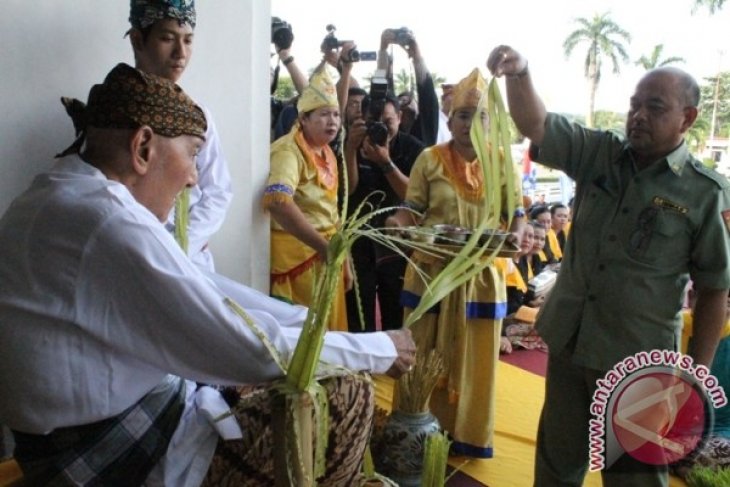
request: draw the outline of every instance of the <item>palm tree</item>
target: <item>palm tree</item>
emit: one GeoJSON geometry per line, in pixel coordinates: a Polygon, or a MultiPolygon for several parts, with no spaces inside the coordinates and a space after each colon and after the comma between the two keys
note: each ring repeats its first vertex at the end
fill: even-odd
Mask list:
{"type": "Polygon", "coordinates": [[[685,139],[693,154],[697,155],[698,157],[703,153],[708,136],[710,125],[707,119],[698,117],[694,124],[688,129],[685,135],[685,139]]]}
{"type": "Polygon", "coordinates": [[[577,45],[585,42],[589,44],[585,61],[585,76],[589,84],[589,107],[586,118],[586,125],[592,128],[596,93],[601,76],[602,58],[606,57],[611,61],[615,75],[620,72],[619,63],[619,58],[625,62],[630,61],[625,48],[621,41],[630,42],[631,38],[630,34],[617,25],[610,17],[608,13],[600,14],[595,14],[591,20],[582,17],[575,20],[581,27],[571,33],[565,40],[563,45],[565,56],[569,57],[577,45]]]}
{"type": "Polygon", "coordinates": [[[649,70],[664,66],[673,63],[684,63],[685,59],[681,57],[673,56],[663,59],[661,57],[664,46],[662,43],[654,46],[652,53],[649,57],[643,55],[634,63],[638,66],[641,66],[648,71],[649,70]]]}
{"type": "Polygon", "coordinates": [[[691,12],[694,13],[700,8],[706,6],[711,14],[717,13],[723,6],[725,0],[695,0],[695,4],[691,12]]]}
{"type": "Polygon", "coordinates": [[[395,90],[397,94],[414,90],[414,84],[410,73],[404,69],[401,69],[395,76],[394,82],[395,86],[395,90]]]}
{"type": "Polygon", "coordinates": [[[431,76],[433,81],[434,87],[438,89],[439,88],[441,84],[445,83],[447,81],[446,77],[442,76],[439,74],[435,72],[431,72],[431,76]]]}

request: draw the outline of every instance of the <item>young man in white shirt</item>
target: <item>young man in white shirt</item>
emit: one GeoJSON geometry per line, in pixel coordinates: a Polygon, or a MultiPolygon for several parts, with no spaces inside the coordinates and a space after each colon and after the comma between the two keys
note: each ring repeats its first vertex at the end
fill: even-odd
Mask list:
{"type": "MultiPolygon", "coordinates": [[[[129,20],[132,26],[129,33],[135,59],[135,67],[145,72],[156,75],[177,83],[182,76],[192,56],[196,18],[195,3],[191,0],[131,0],[129,20]]],[[[230,174],[221,147],[220,139],[211,114],[207,109],[203,107],[208,124],[204,143],[197,157],[196,164],[198,175],[197,183],[190,188],[186,234],[187,252],[193,262],[210,271],[214,271],[214,261],[208,246],[209,239],[222,225],[232,198],[230,174]]],[[[184,229],[176,229],[173,214],[168,221],[168,230],[179,233],[184,229]]]]}

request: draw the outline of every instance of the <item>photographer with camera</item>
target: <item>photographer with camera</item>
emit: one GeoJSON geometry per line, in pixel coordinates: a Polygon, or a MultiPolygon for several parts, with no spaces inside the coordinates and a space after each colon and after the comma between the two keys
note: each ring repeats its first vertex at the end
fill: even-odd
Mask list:
{"type": "MultiPolygon", "coordinates": [[[[297,93],[301,94],[303,90],[308,84],[307,78],[297,65],[294,56],[290,53],[294,38],[293,31],[291,25],[277,17],[272,17],[272,35],[271,42],[274,44],[279,61],[287,70],[291,78],[297,93]]],[[[277,64],[277,71],[280,66],[277,64]]]]}
{"type": "Polygon", "coordinates": [[[386,29],[382,32],[380,49],[378,55],[378,69],[387,70],[392,80],[391,58],[388,54],[387,50],[389,46],[396,44],[402,47],[407,53],[413,64],[416,83],[417,103],[414,103],[412,94],[400,94],[399,99],[403,102],[400,107],[403,119],[400,130],[410,134],[417,138],[427,147],[436,144],[439,124],[439,105],[433,79],[427,67],[414,33],[405,26],[398,29],[386,29]]]}
{"type": "Polygon", "coordinates": [[[271,96],[271,142],[288,132],[297,117],[296,104],[296,97],[286,100],[276,98],[275,94],[279,80],[280,64],[284,65],[288,72],[298,96],[300,95],[308,83],[307,78],[296,63],[294,57],[291,52],[294,36],[291,25],[278,17],[272,17],[271,28],[271,42],[274,46],[278,59],[276,67],[271,70],[271,86],[270,90],[271,96]]]}
{"type": "MultiPolygon", "coordinates": [[[[350,40],[339,40],[335,35],[336,27],[329,23],[326,27],[328,33],[325,37],[320,47],[324,55],[322,63],[327,63],[334,67],[340,75],[340,77],[336,84],[338,98],[340,105],[340,113],[344,114],[348,101],[348,92],[350,87],[357,87],[358,83],[352,75],[353,63],[360,61],[360,53],[354,41],[350,40]]],[[[340,153],[339,147],[333,147],[336,153],[340,153]]],[[[339,132],[336,141],[339,145],[340,136],[339,132]]]]}
{"type": "MultiPolygon", "coordinates": [[[[348,109],[346,113],[355,120],[348,120],[349,126],[345,143],[345,156],[350,196],[349,208],[354,209],[366,199],[376,208],[381,207],[397,206],[404,199],[411,167],[425,146],[418,139],[399,130],[400,120],[399,103],[388,90],[388,83],[384,71],[378,70],[372,80],[370,94],[363,97],[363,105],[360,110],[348,109]],[[359,112],[362,118],[355,118],[359,112]]],[[[369,239],[361,238],[354,244],[351,254],[357,277],[365,327],[361,326],[354,291],[347,294],[348,318],[351,331],[374,331],[376,298],[380,306],[383,330],[400,328],[402,324],[402,310],[400,299],[405,262],[403,258],[385,247],[369,239]]],[[[376,215],[370,223],[374,227],[381,227],[388,214],[376,215]]]]}
{"type": "MultiPolygon", "coordinates": [[[[359,61],[359,53],[354,42],[349,40],[340,42],[334,35],[336,28],[330,23],[327,27],[328,33],[320,46],[323,57],[321,61],[313,71],[320,71],[326,63],[338,70],[340,76],[336,84],[336,92],[339,103],[340,113],[344,113],[349,86],[357,86],[357,82],[351,75],[353,62],[359,61]]],[[[273,141],[285,135],[291,130],[298,116],[295,99],[294,102],[283,108],[274,126],[273,141]]],[[[339,132],[330,145],[340,161],[341,157],[341,138],[339,132]]],[[[300,72],[303,83],[302,89],[297,86],[300,95],[307,82],[300,72]]],[[[282,59],[288,60],[283,50],[280,55],[282,59]]],[[[272,43],[274,33],[272,31],[272,43]]],[[[272,118],[272,123],[276,119],[272,118]]]]}

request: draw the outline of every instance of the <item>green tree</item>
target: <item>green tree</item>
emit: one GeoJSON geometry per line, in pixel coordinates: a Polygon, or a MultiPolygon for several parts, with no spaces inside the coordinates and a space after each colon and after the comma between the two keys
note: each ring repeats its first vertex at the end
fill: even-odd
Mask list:
{"type": "Polygon", "coordinates": [[[705,82],[701,86],[700,119],[705,121],[707,129],[707,138],[713,135],[709,132],[713,124],[712,119],[714,111],[715,120],[714,125],[715,137],[730,137],[730,71],[720,72],[717,76],[708,77],[704,78],[705,82]]]}
{"type": "Polygon", "coordinates": [[[603,58],[610,60],[615,74],[620,73],[619,61],[628,62],[629,58],[622,41],[630,42],[631,36],[610,18],[608,13],[596,14],[590,20],[582,17],[575,20],[579,27],[566,38],[563,45],[565,56],[569,57],[578,44],[588,43],[588,49],[586,53],[584,73],[589,85],[589,105],[586,118],[586,125],[592,128],[596,93],[599,85],[603,58]]]}
{"type": "Polygon", "coordinates": [[[281,100],[288,100],[295,96],[297,93],[292,80],[290,76],[279,76],[277,87],[274,94],[274,97],[281,100]]]}
{"type": "Polygon", "coordinates": [[[674,56],[662,59],[662,52],[664,48],[664,44],[658,44],[654,46],[652,53],[648,56],[643,55],[634,63],[638,66],[642,66],[646,71],[674,63],[685,63],[685,58],[674,56]]]}
{"type": "Polygon", "coordinates": [[[402,69],[395,74],[394,83],[396,94],[398,94],[409,91],[415,91],[415,84],[410,73],[404,69],[402,69]]]}
{"type": "MultiPolygon", "coordinates": [[[[408,91],[416,92],[415,75],[402,68],[395,76],[394,83],[395,95],[408,91]]],[[[437,74],[434,71],[431,75],[435,88],[438,89],[442,83],[446,82],[446,78],[437,74]]]]}
{"type": "Polygon", "coordinates": [[[434,85],[434,86],[437,90],[440,88],[441,84],[445,83],[447,81],[446,77],[442,76],[435,72],[432,72],[431,75],[434,85]]]}
{"type": "Polygon", "coordinates": [[[699,158],[705,146],[709,134],[710,126],[708,119],[698,117],[694,124],[689,129],[685,135],[685,139],[689,147],[691,152],[699,158]]]}
{"type": "Polygon", "coordinates": [[[602,110],[597,110],[594,115],[594,127],[603,130],[612,130],[624,132],[625,130],[626,118],[626,114],[617,112],[602,110]]]}
{"type": "Polygon", "coordinates": [[[707,7],[710,13],[710,14],[714,14],[720,10],[725,2],[725,0],[696,0],[692,11],[694,14],[699,8],[707,7]]]}

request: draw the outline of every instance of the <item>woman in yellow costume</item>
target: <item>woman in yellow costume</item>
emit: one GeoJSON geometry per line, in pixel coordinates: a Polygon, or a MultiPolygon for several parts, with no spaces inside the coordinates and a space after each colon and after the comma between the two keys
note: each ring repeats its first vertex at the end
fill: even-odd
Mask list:
{"type": "MultiPolygon", "coordinates": [[[[271,145],[271,157],[270,172],[263,200],[264,207],[271,213],[271,296],[307,307],[310,303],[316,270],[325,263],[328,242],[340,223],[337,205],[338,175],[336,157],[328,145],[337,135],[340,124],[340,112],[335,87],[325,67],[313,74],[308,86],[304,89],[297,105],[299,116],[292,130],[271,145]]],[[[351,281],[350,274],[344,271],[330,315],[328,326],[330,330],[348,331],[345,302],[345,289],[351,281]]]]}
{"type": "MultiPolygon", "coordinates": [[[[493,452],[495,374],[499,352],[502,319],[506,314],[507,304],[503,262],[499,258],[496,263],[451,293],[410,328],[420,350],[438,349],[444,357],[445,371],[431,397],[430,409],[453,438],[452,453],[483,458],[492,458],[493,452]]],[[[486,83],[476,68],[472,73],[455,87],[448,124],[452,134],[452,141],[425,149],[413,165],[404,205],[423,214],[422,220],[416,223],[411,212],[401,209],[385,223],[392,226],[451,224],[474,229],[485,218],[483,172],[470,137],[470,129],[481,95],[486,91],[486,83]]],[[[427,286],[414,269],[414,264],[433,277],[445,267],[446,262],[415,251],[411,257],[413,262],[406,271],[402,296],[406,318],[417,305],[427,286]]],[[[517,208],[511,230],[519,231],[523,223],[524,209],[517,208]]],[[[480,118],[486,126],[487,116],[484,112],[480,118]]],[[[519,193],[514,201],[523,201],[519,193]]]]}

